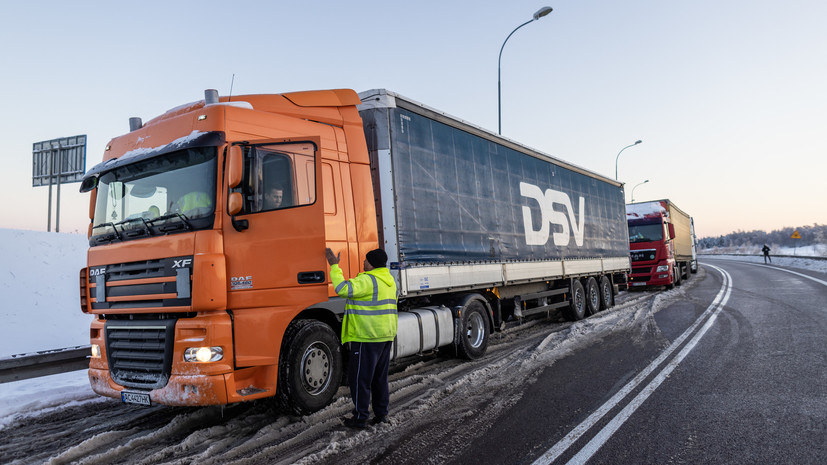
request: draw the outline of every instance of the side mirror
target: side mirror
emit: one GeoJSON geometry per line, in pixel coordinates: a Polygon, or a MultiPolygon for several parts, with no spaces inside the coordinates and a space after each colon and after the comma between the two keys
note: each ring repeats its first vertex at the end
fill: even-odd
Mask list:
{"type": "Polygon", "coordinates": [[[240,185],[242,181],[243,171],[243,150],[241,146],[235,145],[229,147],[227,166],[227,170],[228,188],[234,188],[240,185]]]}
{"type": "Polygon", "coordinates": [[[82,193],[88,192],[96,188],[98,184],[98,176],[92,176],[82,180],[79,190],[82,193]]]}
{"type": "Polygon", "coordinates": [[[670,239],[674,239],[676,236],[674,224],[670,223],[668,224],[669,236],[670,239]]]}
{"type": "Polygon", "coordinates": [[[234,193],[230,193],[228,203],[228,212],[231,216],[235,216],[242,210],[243,206],[243,198],[241,193],[237,192],[232,192],[234,193]]]}

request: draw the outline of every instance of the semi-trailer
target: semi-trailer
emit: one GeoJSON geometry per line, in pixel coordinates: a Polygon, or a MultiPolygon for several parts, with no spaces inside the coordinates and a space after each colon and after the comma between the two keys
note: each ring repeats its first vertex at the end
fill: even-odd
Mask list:
{"type": "Polygon", "coordinates": [[[623,184],[550,156],[390,91],[330,90],[224,97],[209,89],[202,100],[178,107],[145,123],[131,117],[130,132],[107,143],[102,162],[85,173],[80,190],[91,193],[88,264],[80,273],[81,308],[95,317],[91,325],[90,383],[96,393],[136,404],[215,405],[274,397],[282,407],[304,415],[328,405],[341,383],[344,357],[339,338],[345,301],[333,291],[324,254],[326,246],[341,254],[341,266],[347,278],[357,275],[368,251],[382,246],[398,286],[398,334],[393,345],[394,360],[446,349],[472,360],[485,354],[491,332],[502,330],[508,321],[561,310],[572,321],[612,306],[630,268],[623,184]]]}
{"type": "Polygon", "coordinates": [[[629,275],[629,287],[666,286],[670,288],[681,284],[682,280],[687,279],[697,271],[697,260],[695,248],[694,220],[668,199],[628,204],[626,208],[628,221],[632,269],[629,275]]]}

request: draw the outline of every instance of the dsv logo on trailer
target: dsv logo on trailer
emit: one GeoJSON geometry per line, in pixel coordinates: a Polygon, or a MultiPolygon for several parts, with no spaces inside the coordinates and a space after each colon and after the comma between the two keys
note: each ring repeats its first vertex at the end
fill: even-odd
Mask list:
{"type": "Polygon", "coordinates": [[[579,222],[574,212],[570,198],[566,193],[548,188],[544,193],[538,186],[520,181],[520,195],[536,200],[539,205],[541,214],[540,229],[535,231],[533,227],[532,210],[530,206],[522,206],[523,219],[525,235],[527,245],[545,245],[548,241],[550,230],[550,223],[559,226],[562,230],[551,233],[555,246],[568,246],[572,234],[578,247],[582,246],[584,241],[585,203],[585,197],[579,196],[579,222]],[[553,209],[555,204],[564,206],[566,213],[553,209]]]}

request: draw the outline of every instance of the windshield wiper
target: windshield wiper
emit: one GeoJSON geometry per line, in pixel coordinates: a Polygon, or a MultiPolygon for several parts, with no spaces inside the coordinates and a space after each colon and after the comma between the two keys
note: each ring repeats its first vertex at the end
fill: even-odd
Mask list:
{"type": "MultiPolygon", "coordinates": [[[[114,232],[114,237],[116,237],[123,242],[123,238],[117,228],[115,224],[111,222],[102,223],[92,229],[101,228],[107,226],[111,226],[114,232]]],[[[113,235],[108,235],[106,236],[101,236],[96,239],[97,242],[101,242],[105,241],[109,242],[113,239],[113,235]]]]}
{"type": "MultiPolygon", "coordinates": [[[[134,222],[140,220],[142,223],[147,234],[151,236],[153,235],[152,229],[146,219],[141,216],[137,216],[139,217],[125,219],[115,224],[121,224],[134,222]]],[[[130,236],[129,231],[125,235],[130,236]]],[[[134,234],[131,235],[134,236],[134,234]]]]}
{"type": "MultiPolygon", "coordinates": [[[[193,229],[188,217],[179,212],[175,212],[158,217],[148,221],[147,224],[151,224],[155,222],[172,218],[179,218],[185,226],[185,230],[191,230],[193,229]]],[[[165,229],[161,228],[162,232],[165,229]]]]}

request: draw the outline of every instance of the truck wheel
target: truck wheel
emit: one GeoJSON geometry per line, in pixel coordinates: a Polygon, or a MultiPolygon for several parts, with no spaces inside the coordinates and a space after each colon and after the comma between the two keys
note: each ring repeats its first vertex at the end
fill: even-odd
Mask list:
{"type": "Polygon", "coordinates": [[[588,315],[595,315],[600,309],[600,300],[601,300],[599,287],[597,281],[594,277],[589,277],[586,282],[585,290],[587,299],[586,300],[587,307],[586,310],[588,315]]]}
{"type": "Polygon", "coordinates": [[[575,321],[583,319],[585,317],[586,307],[586,300],[585,291],[580,281],[575,279],[576,280],[572,280],[571,289],[571,295],[570,306],[567,312],[567,318],[571,321],[575,321]]]}
{"type": "Polygon", "coordinates": [[[683,270],[683,268],[678,264],[675,265],[674,282],[675,286],[680,286],[682,282],[683,270]]]}
{"type": "Polygon", "coordinates": [[[614,290],[612,284],[610,280],[607,276],[602,276],[599,283],[600,293],[600,310],[605,310],[612,307],[614,304],[614,290]]]}
{"type": "Polygon", "coordinates": [[[456,344],[461,357],[471,360],[479,358],[483,356],[487,350],[488,337],[489,333],[489,325],[487,312],[485,306],[479,300],[471,300],[461,311],[460,317],[458,322],[456,344]]]}
{"type": "Polygon", "coordinates": [[[296,320],[289,325],[285,333],[279,358],[279,368],[277,384],[277,402],[282,409],[301,415],[309,414],[319,410],[329,404],[339,387],[342,377],[343,366],[341,345],[337,336],[327,324],[313,320],[296,320]]]}

